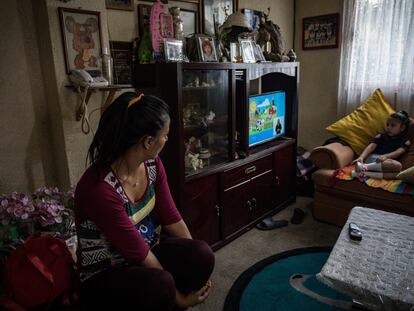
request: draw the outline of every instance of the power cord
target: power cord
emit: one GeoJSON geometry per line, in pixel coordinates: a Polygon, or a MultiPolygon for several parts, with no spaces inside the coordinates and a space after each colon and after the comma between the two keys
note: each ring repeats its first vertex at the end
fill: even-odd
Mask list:
{"type": "Polygon", "coordinates": [[[88,110],[86,102],[86,98],[88,93],[89,85],[85,83],[83,94],[82,93],[79,85],[77,88],[77,91],[79,94],[81,98],[80,115],[81,113],[81,129],[84,134],[88,134],[91,130],[91,128],[88,115],[88,110]]]}

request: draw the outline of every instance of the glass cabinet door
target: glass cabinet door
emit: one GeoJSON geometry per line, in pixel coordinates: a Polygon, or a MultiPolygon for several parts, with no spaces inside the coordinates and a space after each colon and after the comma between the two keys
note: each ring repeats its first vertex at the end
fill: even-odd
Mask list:
{"type": "Polygon", "coordinates": [[[229,129],[229,70],[183,70],[182,116],[182,125],[184,130],[185,162],[185,172],[186,176],[190,176],[217,164],[228,162],[230,158],[229,129]]]}

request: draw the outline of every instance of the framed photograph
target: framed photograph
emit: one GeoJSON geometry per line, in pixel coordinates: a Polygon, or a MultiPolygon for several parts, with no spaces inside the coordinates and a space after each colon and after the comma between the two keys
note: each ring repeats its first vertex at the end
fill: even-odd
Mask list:
{"type": "Polygon", "coordinates": [[[58,7],[62,39],[63,43],[66,71],[69,74],[71,70],[77,69],[94,70],[101,70],[98,60],[101,54],[102,48],[101,43],[100,12],[58,7]]]}
{"type": "Polygon", "coordinates": [[[164,46],[165,60],[168,62],[178,62],[183,61],[183,41],[179,40],[167,38],[165,39],[164,40],[164,46]]]}
{"type": "Polygon", "coordinates": [[[303,25],[302,46],[303,50],[322,49],[338,48],[339,36],[339,13],[334,14],[317,16],[313,17],[303,18],[303,25]]]}
{"type": "Polygon", "coordinates": [[[139,28],[139,32],[138,32],[141,38],[142,37],[143,33],[145,27],[150,27],[150,14],[152,6],[150,5],[144,4],[140,4],[137,6],[138,24],[139,28]]]}
{"type": "MultiPolygon", "coordinates": [[[[151,2],[155,2],[155,0],[141,0],[139,1],[151,2]]],[[[167,4],[168,4],[168,0],[161,0],[162,3],[167,4]]]]}
{"type": "Polygon", "coordinates": [[[217,62],[218,60],[216,52],[216,50],[213,37],[207,36],[197,36],[197,43],[200,59],[203,62],[217,62]]]}
{"type": "Polygon", "coordinates": [[[267,60],[265,58],[263,52],[260,46],[255,42],[253,42],[253,46],[254,54],[256,62],[263,62],[267,60]]]}
{"type": "Polygon", "coordinates": [[[164,38],[171,38],[174,36],[173,23],[173,18],[171,14],[166,14],[162,13],[160,14],[160,18],[161,36],[164,38]]]}
{"type": "Polygon", "coordinates": [[[238,10],[238,0],[201,0],[201,15],[203,19],[202,26],[203,27],[202,32],[211,35],[217,35],[215,30],[225,22],[226,16],[230,15],[238,10]]]}
{"type": "Polygon", "coordinates": [[[241,54],[244,63],[255,63],[256,61],[254,53],[253,41],[249,39],[240,39],[239,41],[241,54]]]}
{"type": "Polygon", "coordinates": [[[110,41],[110,49],[111,55],[113,59],[113,70],[114,84],[132,84],[132,48],[133,42],[115,41],[110,41]]]}
{"type": "Polygon", "coordinates": [[[236,42],[231,42],[230,45],[230,54],[231,62],[238,62],[240,58],[240,48],[238,43],[236,42]]]}
{"type": "Polygon", "coordinates": [[[258,30],[260,26],[260,19],[263,13],[260,11],[255,10],[246,8],[242,8],[241,11],[247,18],[252,29],[258,31],[258,30]]]}
{"type": "Polygon", "coordinates": [[[197,11],[191,11],[193,10],[180,9],[180,15],[181,19],[183,22],[183,33],[184,37],[186,37],[199,32],[197,11]]]}
{"type": "Polygon", "coordinates": [[[134,0],[106,0],[106,8],[109,9],[123,10],[132,11],[134,10],[134,0]]]}

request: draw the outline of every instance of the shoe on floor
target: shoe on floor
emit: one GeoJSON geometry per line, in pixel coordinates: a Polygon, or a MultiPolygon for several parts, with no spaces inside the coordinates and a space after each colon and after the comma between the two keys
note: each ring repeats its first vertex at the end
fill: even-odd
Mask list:
{"type": "Polygon", "coordinates": [[[274,220],[270,217],[264,219],[256,225],[256,228],[260,230],[270,230],[287,226],[288,225],[288,221],[286,220],[274,220]]]}
{"type": "Polygon", "coordinates": [[[301,224],[303,221],[306,214],[305,211],[299,208],[295,208],[294,211],[294,213],[291,219],[291,223],[294,224],[301,224]]]}

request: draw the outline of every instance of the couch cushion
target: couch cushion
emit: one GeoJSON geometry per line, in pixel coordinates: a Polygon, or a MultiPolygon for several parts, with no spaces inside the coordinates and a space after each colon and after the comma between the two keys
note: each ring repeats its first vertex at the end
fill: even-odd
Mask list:
{"type": "Polygon", "coordinates": [[[326,128],[327,131],[339,137],[344,140],[349,144],[356,154],[361,154],[364,149],[376,134],[384,132],[387,119],[389,115],[395,112],[394,110],[385,99],[381,90],[377,89],[363,104],[354,111],[326,128]]]}
{"type": "Polygon", "coordinates": [[[327,145],[319,147],[314,148],[311,153],[310,160],[319,168],[332,169],[336,169],[344,167],[350,163],[354,158],[354,153],[349,146],[345,146],[339,143],[332,143],[327,145]]]}
{"type": "MultiPolygon", "coordinates": [[[[353,197],[354,204],[358,206],[358,198],[362,201],[378,202],[379,205],[395,206],[395,208],[409,210],[411,214],[414,214],[414,200],[412,196],[408,195],[394,193],[381,189],[371,187],[356,180],[349,181],[336,179],[333,175],[335,171],[327,169],[318,169],[312,176],[316,189],[322,190],[324,192],[328,192],[331,190],[336,193],[341,192],[341,196],[353,197]]],[[[332,192],[332,197],[336,197],[335,196],[332,192]]]]}
{"type": "Polygon", "coordinates": [[[400,179],[406,182],[414,184],[414,166],[411,167],[399,173],[396,178],[399,179],[400,179]]]}

